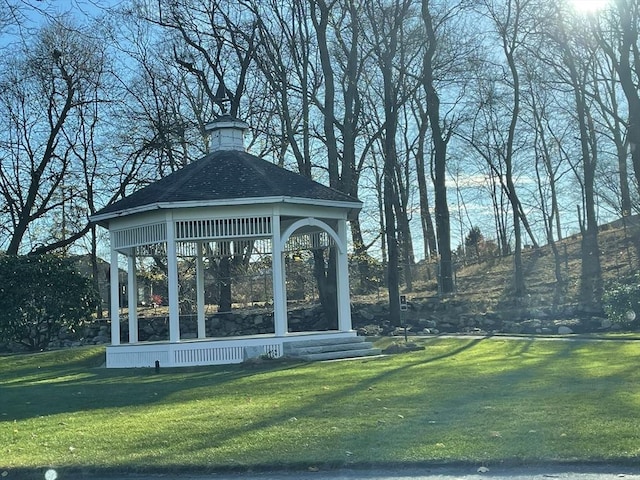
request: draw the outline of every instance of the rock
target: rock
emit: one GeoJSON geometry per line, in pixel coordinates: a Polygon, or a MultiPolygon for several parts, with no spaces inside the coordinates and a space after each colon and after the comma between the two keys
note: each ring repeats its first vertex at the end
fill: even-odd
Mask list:
{"type": "Polygon", "coordinates": [[[438,323],[434,320],[430,319],[420,319],[419,318],[418,323],[428,329],[436,328],[438,323]]]}
{"type": "Polygon", "coordinates": [[[522,324],[525,328],[529,327],[533,329],[540,328],[542,325],[542,321],[539,319],[529,319],[531,320],[526,320],[522,322],[522,324]]]}
{"type": "Polygon", "coordinates": [[[358,329],[358,335],[363,336],[378,336],[382,334],[382,329],[380,326],[373,324],[369,324],[371,325],[366,325],[358,329]]]}
{"type": "Polygon", "coordinates": [[[416,333],[411,331],[411,327],[407,325],[407,328],[401,327],[396,327],[391,335],[395,336],[412,335],[416,335],[416,333]]]}
{"type": "Polygon", "coordinates": [[[358,315],[362,317],[365,320],[370,322],[371,321],[375,318],[374,315],[367,309],[363,308],[358,311],[358,315]]]}
{"type": "Polygon", "coordinates": [[[480,321],[480,325],[484,327],[492,327],[496,325],[496,321],[494,319],[485,317],[480,321]]]}
{"type": "Polygon", "coordinates": [[[549,316],[547,312],[541,308],[534,308],[529,311],[529,315],[542,319],[547,319],[549,316]]]}
{"type": "Polygon", "coordinates": [[[523,333],[524,329],[524,328],[521,323],[510,321],[506,322],[504,322],[503,327],[503,331],[506,333],[514,334],[518,334],[523,333]]]}
{"type": "Polygon", "coordinates": [[[375,316],[382,316],[386,315],[387,311],[386,311],[388,306],[383,304],[376,304],[369,307],[371,311],[371,313],[375,316]]]}
{"type": "Polygon", "coordinates": [[[558,327],[558,334],[562,335],[573,334],[574,332],[570,327],[563,325],[562,325],[558,327]]]}

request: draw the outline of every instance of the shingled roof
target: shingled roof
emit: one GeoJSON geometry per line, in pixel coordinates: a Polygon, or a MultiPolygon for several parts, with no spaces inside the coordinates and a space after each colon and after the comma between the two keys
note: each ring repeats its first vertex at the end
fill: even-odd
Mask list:
{"type": "Polygon", "coordinates": [[[300,203],[326,205],[345,204],[344,207],[358,210],[362,203],[357,199],[298,174],[279,167],[272,163],[243,151],[235,150],[220,150],[212,153],[104,208],[91,217],[93,221],[100,222],[119,216],[161,208],[175,208],[181,206],[198,206],[251,203],[260,199],[276,201],[296,201],[300,203]]]}

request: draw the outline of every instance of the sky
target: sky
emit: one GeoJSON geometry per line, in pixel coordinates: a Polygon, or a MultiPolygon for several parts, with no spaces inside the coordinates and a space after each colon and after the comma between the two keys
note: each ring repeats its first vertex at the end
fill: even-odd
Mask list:
{"type": "MultiPolygon", "coordinates": [[[[12,4],[27,6],[25,13],[33,23],[34,27],[43,23],[46,19],[47,14],[56,14],[67,13],[72,15],[80,22],[88,18],[99,16],[104,9],[126,3],[127,0],[4,0],[12,4]]],[[[461,205],[456,202],[455,188],[450,185],[450,212],[452,219],[452,248],[456,247],[463,239],[470,226],[467,225],[465,208],[472,208],[474,204],[461,205]]],[[[612,0],[563,0],[572,4],[575,9],[586,14],[595,14],[610,4],[612,0]]],[[[422,258],[422,236],[417,233],[414,247],[418,259],[422,258]]],[[[482,225],[485,235],[492,236],[492,217],[488,216],[487,223],[482,225]]],[[[412,228],[416,233],[420,231],[419,216],[417,212],[413,217],[412,228]]],[[[476,212],[473,218],[478,222],[482,223],[482,216],[476,212]]],[[[482,211],[491,212],[487,205],[481,205],[482,211]]],[[[0,0],[0,5],[4,3],[0,0]]],[[[373,219],[374,223],[378,219],[373,219]]]]}

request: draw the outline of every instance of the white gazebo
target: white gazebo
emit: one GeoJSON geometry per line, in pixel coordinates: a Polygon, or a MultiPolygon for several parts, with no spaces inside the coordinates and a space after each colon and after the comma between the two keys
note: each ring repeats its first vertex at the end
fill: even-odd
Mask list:
{"type": "Polygon", "coordinates": [[[91,219],[109,230],[111,258],[110,280],[111,343],[107,348],[107,367],[183,366],[239,363],[248,357],[260,355],[282,356],[285,343],[302,340],[355,337],[351,322],[347,253],[347,220],[363,206],[359,200],[245,152],[243,139],[247,124],[229,116],[222,116],[207,126],[211,136],[210,153],[183,168],[99,211],[91,219]],[[273,333],[232,337],[207,337],[203,264],[203,249],[213,242],[231,242],[260,241],[270,244],[273,311],[273,333]],[[321,238],[336,248],[337,293],[337,330],[292,332],[288,325],[285,253],[292,244],[314,246],[321,238]],[[139,341],[137,268],[137,257],[149,256],[151,251],[166,255],[169,333],[167,341],[139,341]],[[180,300],[178,258],[188,251],[195,259],[196,270],[197,338],[181,339],[179,304],[180,300]],[[121,329],[118,266],[120,256],[127,257],[128,336],[121,329]]]}

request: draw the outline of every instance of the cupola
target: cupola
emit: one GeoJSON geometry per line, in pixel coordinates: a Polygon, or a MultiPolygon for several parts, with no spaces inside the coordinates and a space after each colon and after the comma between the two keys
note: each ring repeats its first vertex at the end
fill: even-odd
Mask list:
{"type": "Polygon", "coordinates": [[[230,115],[222,115],[205,126],[205,130],[210,134],[209,146],[210,152],[230,150],[244,151],[244,133],[249,128],[248,124],[230,115]]]}

